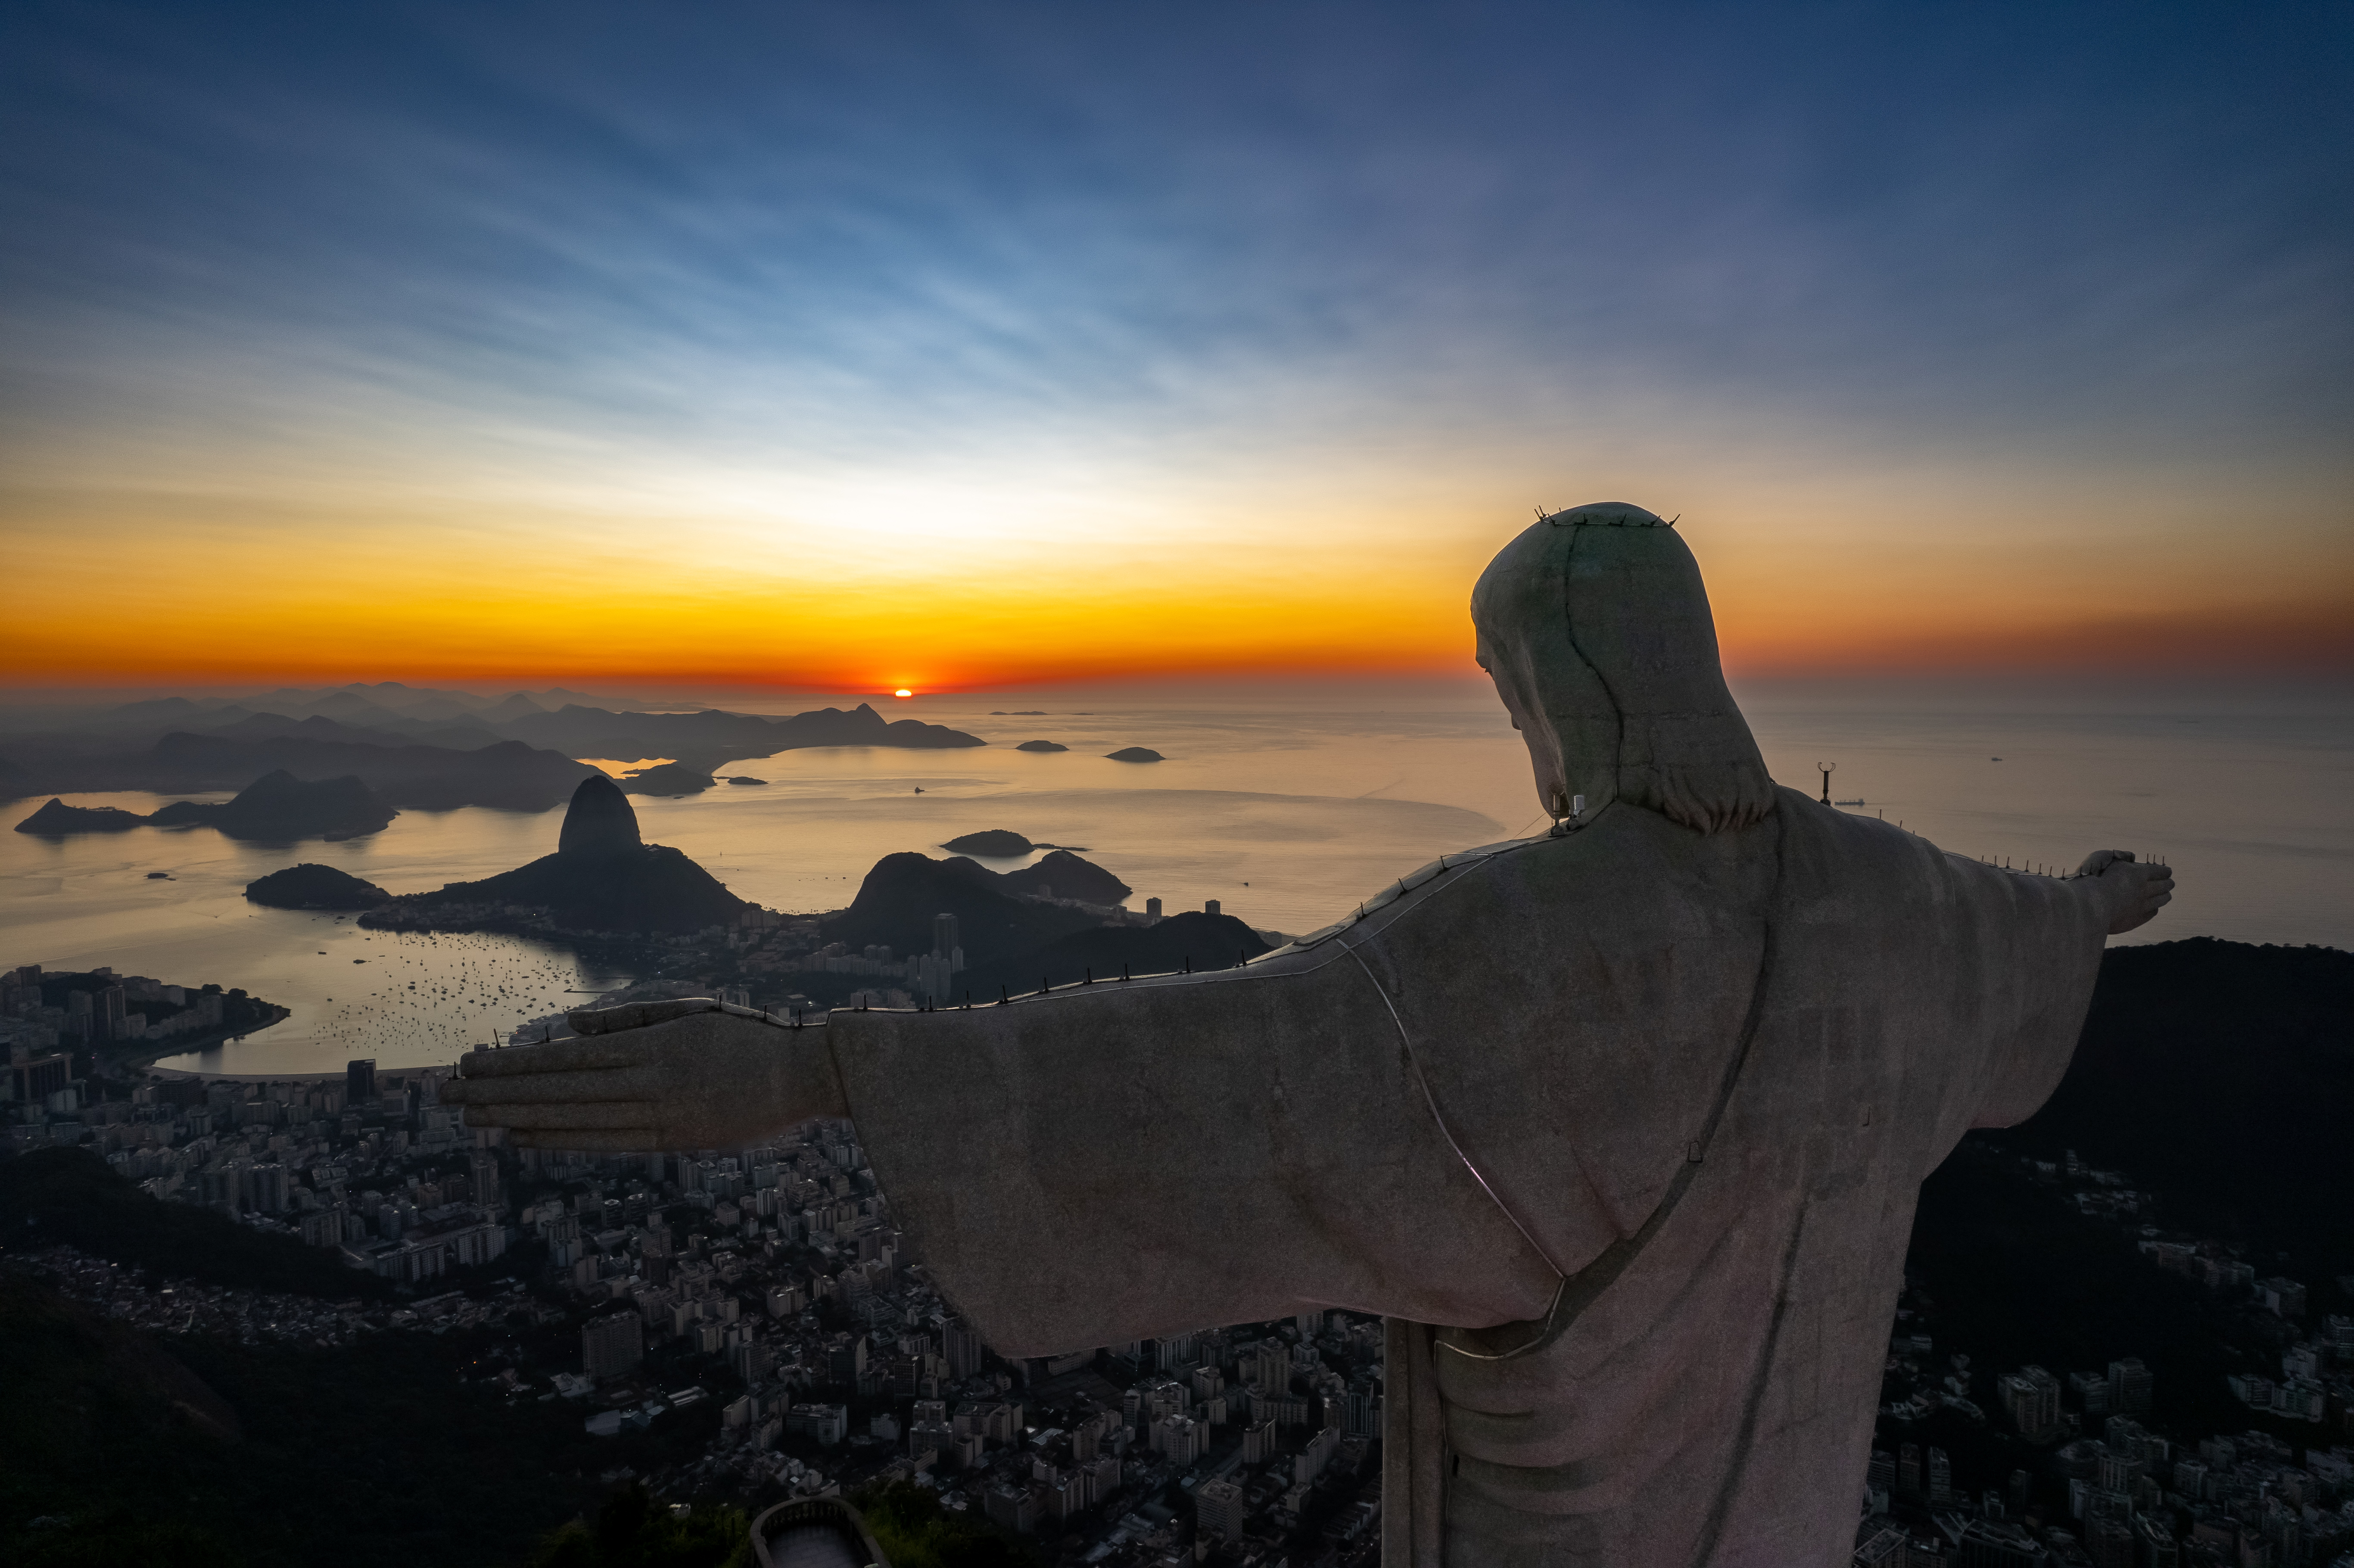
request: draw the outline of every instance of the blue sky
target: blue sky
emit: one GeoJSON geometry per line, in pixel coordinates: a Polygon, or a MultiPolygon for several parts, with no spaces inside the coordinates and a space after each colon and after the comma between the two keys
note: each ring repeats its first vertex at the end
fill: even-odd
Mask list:
{"type": "Polygon", "coordinates": [[[2354,7],[2333,6],[961,5],[17,5],[0,23],[1,501],[25,531],[55,535],[63,517],[120,518],[126,536],[230,513],[291,528],[461,513],[518,550],[655,515],[701,542],[688,555],[855,574],[826,544],[905,512],[962,506],[1007,560],[1191,528],[1213,546],[1265,537],[1271,516],[1425,569],[1420,542],[1627,487],[1760,520],[1722,542],[1736,570],[1763,572],[1778,541],[1893,551],[1884,570],[1932,568],[1956,528],[1987,529],[1989,572],[2082,573],[2101,559],[2041,542],[2057,530],[2162,565],[2161,597],[2216,570],[2211,524],[2227,514],[2243,572],[2217,588],[2235,615],[2347,566],[2348,431],[2354,427],[2354,7]]]}

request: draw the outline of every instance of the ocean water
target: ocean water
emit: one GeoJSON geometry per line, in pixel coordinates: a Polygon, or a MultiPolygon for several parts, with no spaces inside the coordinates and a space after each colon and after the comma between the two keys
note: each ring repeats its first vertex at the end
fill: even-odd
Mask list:
{"type": "MultiPolygon", "coordinates": [[[[683,849],[748,899],[797,912],[843,906],[876,858],[988,827],[1076,848],[1173,913],[1211,898],[1263,930],[1310,930],[1436,854],[1537,831],[1543,823],[1521,742],[1491,699],[1468,694],[1305,705],[1282,701],[1022,703],[1043,715],[991,715],[1016,703],[926,700],[914,712],[991,738],[990,747],[928,753],[855,748],[798,751],[730,766],[767,783],[636,803],[646,838],[683,849]],[[1163,752],[1160,764],[1112,763],[1103,754],[1137,744],[1163,752]],[[1064,754],[1013,750],[1030,737],[1063,742],[1064,754]]],[[[1818,761],[1836,762],[1832,793],[1959,853],[2066,867],[2099,847],[2160,855],[2178,870],[2177,902],[2129,941],[2209,935],[2254,941],[2354,946],[2354,715],[2326,704],[2262,714],[2240,703],[2101,708],[2059,701],[1874,698],[1841,689],[1778,688],[1743,694],[1770,768],[1781,782],[1819,792],[1818,761]]],[[[631,978],[589,966],[565,948],[519,938],[375,934],[333,916],[260,909],[240,896],[250,879],[302,860],[332,864],[400,893],[504,871],[553,850],[562,813],[406,811],[382,832],[345,842],[273,846],[234,842],[209,830],[140,830],[52,842],[0,832],[0,966],[111,967],[177,983],[236,986],[293,1009],[289,1020],[219,1050],[164,1064],[213,1073],[316,1073],[369,1054],[388,1066],[427,1065],[631,978]]],[[[162,797],[90,794],[69,802],[151,810],[162,797]]]]}

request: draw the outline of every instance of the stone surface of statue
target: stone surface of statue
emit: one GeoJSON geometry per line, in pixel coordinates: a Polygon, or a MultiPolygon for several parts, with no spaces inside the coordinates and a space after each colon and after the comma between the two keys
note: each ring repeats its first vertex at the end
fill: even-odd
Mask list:
{"type": "Polygon", "coordinates": [[[826,1030],[795,1032],[699,1001],[581,1015],[585,1040],[472,1055],[451,1098],[528,1144],[612,1150],[736,1145],[814,1115],[849,1115],[898,1221],[946,1293],[1002,1353],[1040,1355],[1333,1306],[1386,1318],[1384,1568],[1840,1563],[1848,1558],[1917,1185],[1968,1128],[2023,1119],[2054,1087],[2074,1047],[2106,934],[2145,922],[2168,896],[2168,873],[2104,852],[2070,880],[2000,872],[1773,786],[1722,677],[1699,571],[1677,534],[1641,509],[1609,503],[1551,515],[1506,546],[1474,595],[1480,658],[1528,744],[1554,832],[1443,857],[1371,900],[1360,915],[1234,970],[1100,983],[970,1011],[834,1012],[826,1030]]]}

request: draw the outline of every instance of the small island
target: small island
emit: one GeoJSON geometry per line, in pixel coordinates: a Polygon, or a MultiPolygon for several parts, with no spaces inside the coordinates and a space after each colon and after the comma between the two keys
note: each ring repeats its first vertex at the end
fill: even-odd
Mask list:
{"type": "Polygon", "coordinates": [[[1014,749],[1024,752],[1042,753],[1057,753],[1069,751],[1069,747],[1045,739],[1033,739],[1020,744],[1014,749]]]}
{"type": "Polygon", "coordinates": [[[280,768],[257,779],[226,804],[177,801],[160,809],[147,820],[157,826],[211,826],[234,839],[284,842],[314,836],[338,841],[383,829],[398,813],[356,776],[306,782],[280,768]]]}
{"type": "Polygon", "coordinates": [[[54,798],[16,826],[16,832],[56,838],[78,833],[122,832],[145,824],[148,819],[139,814],[111,807],[89,808],[67,806],[61,799],[54,798]]]}
{"type": "Polygon", "coordinates": [[[1149,748],[1140,747],[1129,747],[1107,755],[1108,759],[1131,763],[1146,763],[1158,762],[1165,759],[1161,754],[1149,748]]]}
{"type": "Polygon", "coordinates": [[[250,902],[270,907],[292,909],[346,911],[371,908],[390,902],[392,895],[380,887],[331,866],[304,863],[265,875],[246,885],[245,897],[250,902]]]}
{"type": "Polygon", "coordinates": [[[726,778],[725,782],[732,786],[752,787],[764,786],[769,781],[762,779],[748,776],[733,776],[726,778]]]}
{"type": "Polygon", "coordinates": [[[957,853],[994,858],[1009,858],[1023,855],[1043,846],[1035,844],[1023,834],[1006,830],[987,830],[961,835],[946,842],[940,846],[957,853]]]}

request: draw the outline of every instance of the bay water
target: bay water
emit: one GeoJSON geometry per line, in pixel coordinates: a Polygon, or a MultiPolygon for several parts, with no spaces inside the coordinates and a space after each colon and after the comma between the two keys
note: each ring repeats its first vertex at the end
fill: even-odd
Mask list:
{"type": "MultiPolygon", "coordinates": [[[[875,859],[992,827],[1078,850],[1172,913],[1212,900],[1264,931],[1318,927],[1436,855],[1543,829],[1525,751],[1491,696],[1471,689],[1356,689],[1344,698],[1295,694],[922,700],[898,708],[987,737],[989,747],[939,751],[815,748],[731,764],[723,774],[763,779],[680,799],[635,798],[645,839],[683,849],[744,898],[796,913],[843,907],[875,859]],[[1163,753],[1159,763],[1111,762],[1104,754],[1135,745],[1163,753]],[[1051,754],[1013,749],[1034,737],[1069,747],[1051,754]]],[[[2175,904],[2127,942],[2203,935],[2261,942],[2354,946],[2354,708],[2336,699],[2263,704],[2242,695],[2116,703],[2046,694],[1874,693],[1850,686],[1796,684],[1743,691],[1744,705],[1776,779],[1819,795],[1821,761],[1835,764],[1830,794],[1961,853],[2066,869],[2099,847],[2164,856],[2181,883],[2175,904]]],[[[369,1055],[387,1067],[428,1065],[631,979],[555,944],[515,938],[368,932],[336,916],[260,908],[241,897],[248,881],[302,860],[333,865],[400,894],[490,875],[553,851],[563,811],[405,810],[384,832],[339,843],[245,844],[207,829],[152,829],[52,841],[0,832],[0,967],[111,968],[189,986],[216,981],[290,1007],[290,1018],[234,1044],[160,1065],[213,1074],[316,1074],[369,1055]]],[[[150,811],[170,796],[91,793],[68,802],[150,811]]]]}

